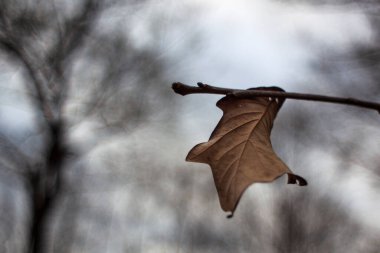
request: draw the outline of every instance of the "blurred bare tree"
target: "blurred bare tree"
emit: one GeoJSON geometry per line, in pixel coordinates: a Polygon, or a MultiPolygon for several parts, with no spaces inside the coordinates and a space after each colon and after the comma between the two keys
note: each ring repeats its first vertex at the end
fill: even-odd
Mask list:
{"type": "MultiPolygon", "coordinates": [[[[89,153],[95,146],[113,136],[128,133],[140,125],[147,116],[157,112],[154,108],[171,103],[164,89],[169,82],[164,75],[164,63],[159,61],[153,49],[136,48],[123,29],[129,29],[128,24],[120,26],[100,22],[101,14],[127,5],[131,12],[143,4],[143,1],[100,1],[96,0],[70,1],[12,1],[0,0],[0,44],[3,56],[14,65],[22,67],[25,86],[30,94],[29,98],[32,105],[37,130],[32,137],[34,142],[28,150],[22,142],[17,143],[5,134],[1,135],[3,169],[7,166],[12,172],[22,176],[25,186],[31,212],[26,247],[29,252],[46,252],[51,229],[50,217],[66,193],[74,188],[80,189],[80,179],[69,183],[67,175],[67,167],[76,167],[84,153],[70,143],[70,133],[85,123],[97,121],[97,137],[94,143],[86,147],[85,152],[89,153]]],[[[74,206],[71,210],[71,219],[67,219],[67,223],[75,225],[75,206],[77,202],[73,199],[74,206]]],[[[70,251],[70,244],[73,240],[64,240],[62,252],[70,251]]],[[[74,233],[70,235],[69,231],[61,232],[73,238],[74,233]]],[[[14,220],[8,217],[7,223],[14,220]]]]}

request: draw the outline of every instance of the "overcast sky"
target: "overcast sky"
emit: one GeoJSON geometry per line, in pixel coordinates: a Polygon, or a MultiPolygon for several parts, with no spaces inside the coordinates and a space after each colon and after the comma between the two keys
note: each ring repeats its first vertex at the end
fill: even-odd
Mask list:
{"type": "MultiPolygon", "coordinates": [[[[189,80],[182,80],[192,82],[201,81],[243,88],[258,84],[277,84],[282,86],[286,89],[309,89],[301,85],[315,87],[310,77],[313,71],[309,68],[311,61],[315,60],[315,44],[320,48],[324,46],[333,48],[337,52],[343,52],[350,49],[353,44],[362,43],[373,43],[371,30],[368,20],[361,11],[356,10],[328,7],[312,7],[304,5],[300,6],[280,3],[282,1],[249,1],[245,0],[229,1],[207,0],[209,1],[183,1],[198,6],[199,10],[189,14],[192,19],[193,29],[200,33],[203,46],[203,51],[191,59],[192,66],[188,66],[189,80]]],[[[183,41],[187,41],[188,37],[192,35],[192,31],[184,29],[167,38],[165,45],[169,55],[183,41]]],[[[177,5],[170,1],[163,10],[169,16],[176,12],[177,5]]]]}

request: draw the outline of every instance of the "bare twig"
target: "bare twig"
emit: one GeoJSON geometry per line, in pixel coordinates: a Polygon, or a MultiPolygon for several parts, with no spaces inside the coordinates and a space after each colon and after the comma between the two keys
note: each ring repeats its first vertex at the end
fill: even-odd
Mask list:
{"type": "Polygon", "coordinates": [[[299,100],[303,100],[323,102],[343,104],[376,110],[380,113],[380,103],[378,103],[351,98],[346,98],[330,96],[319,95],[313,94],[308,94],[288,92],[275,91],[255,90],[247,90],[226,88],[216,87],[202,83],[198,83],[198,87],[193,86],[189,86],[179,82],[175,82],[177,83],[173,83],[172,87],[175,92],[183,96],[191,94],[213,94],[228,95],[237,97],[242,98],[265,97],[279,97],[299,100]]]}

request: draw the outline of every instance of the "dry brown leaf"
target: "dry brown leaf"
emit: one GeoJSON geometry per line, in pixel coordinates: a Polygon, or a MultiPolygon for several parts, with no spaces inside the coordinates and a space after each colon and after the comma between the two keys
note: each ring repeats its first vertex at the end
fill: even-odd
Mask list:
{"type": "MultiPolygon", "coordinates": [[[[273,151],[270,139],[270,135],[274,120],[278,111],[281,107],[285,99],[275,99],[260,97],[253,99],[241,99],[231,96],[226,96],[217,102],[217,106],[223,110],[223,116],[213,132],[208,142],[202,143],[195,146],[188,154],[186,161],[204,163],[208,163],[211,167],[221,206],[224,211],[229,211],[234,212],[241,196],[248,186],[255,182],[270,182],[286,173],[288,174],[288,183],[294,184],[298,181],[299,185],[305,185],[308,183],[303,178],[292,173],[286,165],[273,151]]],[[[261,87],[256,89],[283,91],[280,87],[261,87]]]]}

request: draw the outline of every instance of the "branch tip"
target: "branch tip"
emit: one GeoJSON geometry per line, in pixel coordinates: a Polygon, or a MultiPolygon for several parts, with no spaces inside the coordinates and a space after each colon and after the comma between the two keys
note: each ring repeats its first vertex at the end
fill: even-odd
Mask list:
{"type": "Polygon", "coordinates": [[[183,96],[186,95],[186,92],[183,90],[184,84],[183,84],[179,82],[174,82],[172,85],[172,90],[173,88],[174,92],[183,96]]]}
{"type": "Polygon", "coordinates": [[[182,84],[178,82],[174,82],[172,85],[172,89],[174,90],[178,88],[178,87],[182,84]]]}

